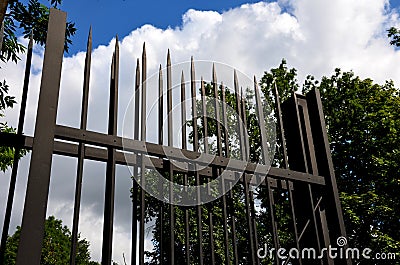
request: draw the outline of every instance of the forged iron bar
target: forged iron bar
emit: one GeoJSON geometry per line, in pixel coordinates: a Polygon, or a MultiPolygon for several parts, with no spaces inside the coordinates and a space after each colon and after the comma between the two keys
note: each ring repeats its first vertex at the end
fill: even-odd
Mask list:
{"type": "MultiPolygon", "coordinates": [[[[137,228],[138,224],[137,220],[138,206],[138,194],[139,188],[138,184],[134,178],[132,178],[132,234],[131,265],[137,265],[137,236],[138,230],[137,228]]],[[[139,59],[137,59],[136,66],[135,78],[134,91],[134,97],[135,101],[134,106],[134,129],[133,136],[134,140],[139,140],[139,127],[140,117],[139,112],[140,108],[139,103],[140,105],[140,66],[139,59]]],[[[138,167],[136,163],[133,167],[133,174],[136,178],[138,175],[138,167]]]]}
{"type": "MultiPolygon", "coordinates": [[[[163,111],[163,84],[162,67],[160,63],[159,69],[158,88],[159,88],[158,95],[158,112],[159,118],[158,127],[159,131],[158,138],[158,143],[159,145],[163,145],[163,116],[164,118],[163,111]]],[[[160,200],[159,207],[159,211],[160,209],[159,215],[160,243],[159,241],[160,257],[160,264],[164,264],[164,255],[163,240],[164,228],[163,230],[164,222],[163,223],[164,215],[164,203],[160,200]]],[[[163,187],[159,187],[159,192],[162,193],[163,191],[163,187]]],[[[161,182],[160,185],[162,185],[161,182]]]]}
{"type": "MultiPolygon", "coordinates": [[[[262,158],[265,164],[267,164],[269,160],[268,147],[266,137],[265,124],[265,120],[260,94],[258,90],[257,81],[255,76],[254,78],[254,86],[256,101],[256,106],[257,110],[256,112],[259,123],[260,130],[261,136],[261,144],[262,158]]],[[[268,180],[267,183],[267,189],[269,201],[270,215],[272,227],[272,231],[274,244],[275,249],[279,249],[278,231],[277,224],[275,220],[274,202],[273,191],[268,180]]],[[[281,263],[277,254],[275,256],[277,264],[281,263]]]]}
{"type": "MultiPolygon", "coordinates": [[[[170,230],[170,259],[169,261],[171,265],[175,265],[175,222],[174,203],[173,205],[174,197],[173,185],[174,181],[174,173],[172,164],[169,159],[169,181],[170,179],[169,188],[170,210],[169,222],[170,230]]],[[[172,114],[172,83],[171,62],[170,51],[168,48],[167,59],[167,106],[168,128],[168,146],[173,147],[173,137],[172,132],[173,134],[172,127],[173,123],[172,114]]]]}
{"type": "MultiPolygon", "coordinates": [[[[113,225],[114,213],[115,185],[115,164],[116,150],[112,147],[108,147],[108,159],[106,167],[105,199],[104,208],[103,240],[102,255],[102,264],[111,264],[112,256],[113,225]]],[[[114,137],[117,133],[118,88],[119,64],[119,52],[118,35],[115,41],[115,48],[112,60],[111,70],[110,87],[109,119],[108,124],[108,135],[113,135],[114,137]]]]}
{"type": "MultiPolygon", "coordinates": [[[[187,149],[187,138],[186,133],[187,135],[186,124],[186,91],[184,75],[183,71],[182,69],[181,78],[181,109],[182,143],[182,149],[187,149]]],[[[189,265],[190,263],[190,237],[189,216],[189,212],[187,207],[184,207],[185,233],[185,256],[186,264],[189,265]]],[[[183,184],[185,187],[186,194],[188,190],[187,187],[189,185],[188,178],[188,174],[184,173],[183,174],[183,184]]]]}
{"type": "MultiPolygon", "coordinates": [[[[306,104],[306,101],[301,99],[297,98],[297,104],[302,107],[302,114],[303,119],[304,129],[306,140],[303,144],[304,148],[307,148],[309,156],[308,157],[310,160],[310,166],[307,172],[313,174],[318,175],[318,169],[316,164],[316,160],[315,153],[312,151],[315,150],[312,139],[312,135],[309,118],[308,112],[306,104]]],[[[317,215],[313,209],[312,213],[313,214],[314,228],[318,249],[321,253],[321,244],[320,240],[317,219],[317,215]]],[[[313,189],[311,185],[308,185],[309,194],[310,194],[311,207],[314,209],[315,201],[314,200],[313,189]]],[[[324,263],[321,259],[321,265],[324,263]]],[[[297,107],[297,108],[299,112],[299,107],[297,107]]]]}
{"type": "MultiPolygon", "coordinates": [[[[281,150],[283,155],[284,167],[285,169],[289,169],[287,154],[285,134],[283,125],[280,98],[277,86],[275,80],[273,83],[273,92],[275,100],[275,105],[276,115],[279,131],[280,132],[278,137],[281,141],[281,150]]],[[[288,196],[289,198],[292,217],[292,221],[296,244],[297,249],[300,249],[299,239],[300,240],[298,232],[297,225],[295,209],[292,188],[294,183],[288,180],[285,180],[288,188],[288,196]]],[[[300,256],[298,260],[299,265],[302,265],[302,260],[300,256]]],[[[286,262],[287,263],[291,260],[288,258],[286,262]]]]}
{"type": "MultiPolygon", "coordinates": [[[[144,154],[141,154],[140,179],[141,183],[140,196],[140,224],[139,253],[139,264],[144,265],[145,257],[144,249],[145,233],[145,190],[144,188],[146,184],[145,182],[146,178],[145,173],[146,169],[145,164],[144,154]]],[[[145,43],[143,44],[142,59],[142,65],[141,100],[141,140],[144,141],[146,140],[146,93],[147,93],[146,89],[147,83],[146,85],[147,79],[147,60],[145,43]]]]}
{"type": "MultiPolygon", "coordinates": [[[[323,224],[330,227],[328,236],[331,238],[337,238],[340,236],[347,237],[343,218],[343,214],[339,196],[331,154],[330,150],[322,104],[319,89],[311,90],[305,97],[307,101],[307,107],[309,111],[309,120],[312,125],[313,137],[315,145],[315,152],[317,159],[318,169],[320,174],[326,177],[326,181],[327,183],[324,195],[325,195],[324,215],[326,216],[325,220],[330,222],[330,226],[327,221],[323,224]]],[[[351,259],[347,259],[343,264],[351,265],[352,263],[351,259]]]]}
{"type": "MultiPolygon", "coordinates": [[[[196,90],[195,67],[193,57],[191,57],[191,98],[193,133],[193,151],[198,152],[199,139],[198,138],[197,114],[196,90]]],[[[203,248],[202,217],[201,198],[201,194],[199,188],[197,194],[197,199],[198,205],[196,206],[197,216],[198,242],[198,248],[199,264],[204,265],[203,248]]],[[[197,168],[196,164],[193,164],[193,169],[195,177],[195,182],[197,186],[200,186],[200,177],[197,168]]]]}
{"type": "MultiPolygon", "coordinates": [[[[309,166],[307,159],[306,152],[306,148],[305,144],[306,144],[304,137],[308,137],[303,135],[303,130],[300,115],[299,106],[299,102],[297,98],[297,96],[293,91],[293,97],[295,106],[297,121],[299,128],[301,148],[302,150],[304,161],[305,172],[309,173],[313,173],[313,168],[310,169],[309,166]]],[[[314,209],[314,201],[311,184],[307,184],[310,202],[310,206],[312,210],[312,218],[314,231],[317,244],[318,250],[321,251],[321,246],[318,234],[317,220],[314,209]]]]}
{"type": "MultiPolygon", "coordinates": [[[[71,240],[70,265],[75,265],[76,261],[77,244],[78,244],[79,217],[81,200],[82,186],[85,145],[84,143],[80,142],[78,148],[78,156],[76,180],[75,192],[74,207],[73,222],[71,240]]],[[[81,112],[80,129],[85,131],[87,126],[88,112],[88,102],[89,92],[90,72],[91,63],[92,43],[92,29],[90,26],[89,34],[88,38],[84,70],[84,79],[83,86],[82,103],[81,112]]]]}
{"type": "MultiPolygon", "coordinates": [[[[4,264],[6,246],[8,235],[11,217],[13,205],[17,176],[19,163],[19,158],[18,156],[21,150],[21,147],[15,147],[13,159],[12,171],[11,175],[7,201],[2,233],[1,241],[0,246],[0,265],[4,264]]],[[[17,131],[17,135],[22,135],[25,119],[26,107],[28,91],[30,74],[32,60],[33,44],[33,35],[31,32],[28,46],[24,77],[23,90],[22,94],[18,125],[17,131]]],[[[0,51],[1,49],[1,44],[3,36],[4,24],[3,20],[2,27],[0,43],[0,51]]]]}
{"type": "MultiPolygon", "coordinates": [[[[270,168],[263,165],[217,156],[213,156],[205,154],[201,154],[203,158],[199,158],[201,153],[164,146],[160,146],[150,142],[136,141],[129,139],[123,139],[120,137],[110,136],[95,132],[89,131],[84,131],[74,128],[57,125],[55,131],[55,135],[57,139],[77,142],[82,141],[88,144],[105,147],[109,146],[113,146],[118,149],[123,149],[127,152],[132,152],[145,153],[152,156],[156,156],[162,158],[166,157],[165,152],[172,159],[189,163],[193,163],[193,159],[197,159],[197,163],[200,165],[204,165],[222,167],[226,170],[245,170],[245,173],[261,175],[269,175],[272,177],[283,179],[288,179],[301,182],[308,182],[319,185],[325,185],[325,181],[323,177],[314,175],[307,173],[274,167],[270,168]],[[124,146],[121,144],[124,141],[124,146]]],[[[7,145],[7,141],[0,141],[0,144],[7,145]]],[[[130,161],[126,161],[130,164],[132,164],[130,161]]],[[[94,156],[92,160],[96,160],[94,156]]]]}
{"type": "MultiPolygon", "coordinates": [[[[214,103],[216,125],[217,143],[217,153],[219,156],[223,156],[222,144],[221,127],[221,123],[219,97],[219,91],[218,87],[216,74],[215,69],[213,64],[213,81],[214,99],[215,105],[214,103]]],[[[221,176],[222,195],[222,217],[223,221],[224,239],[224,244],[225,264],[230,265],[229,244],[229,237],[227,219],[228,218],[227,211],[226,196],[225,194],[226,190],[224,176],[221,176]]],[[[222,173],[222,169],[217,169],[217,174],[219,177],[222,173]]],[[[223,89],[223,82],[221,82],[221,89],[223,89]]]]}
{"type": "MultiPolygon", "coordinates": [[[[229,131],[228,127],[226,103],[226,95],[225,88],[222,83],[221,87],[222,93],[222,109],[223,119],[224,135],[225,157],[229,158],[230,156],[229,143],[228,131],[229,131]]],[[[238,254],[236,240],[236,231],[235,218],[233,204],[231,203],[231,204],[228,210],[229,210],[229,214],[231,219],[231,228],[233,255],[233,263],[236,265],[238,264],[238,254]]],[[[231,202],[233,201],[233,191],[231,187],[227,196],[228,200],[231,202]]],[[[224,182],[223,185],[225,185],[224,182]]]]}
{"type": "MultiPolygon", "coordinates": [[[[258,238],[257,233],[256,216],[254,204],[254,194],[253,190],[249,190],[250,215],[250,219],[252,228],[254,243],[254,248],[256,252],[258,249],[258,238]]],[[[245,127],[247,127],[245,101],[245,99],[242,94],[242,100],[243,114],[245,127]]],[[[246,145],[248,154],[250,155],[250,148],[248,135],[247,133],[245,134],[246,138],[246,145]]],[[[265,128],[265,122],[261,125],[264,126],[260,130],[261,137],[266,137],[265,128]]],[[[254,255],[255,260],[255,264],[259,264],[260,263],[259,259],[257,255],[254,255]]],[[[265,146],[263,144],[263,148],[267,147],[266,143],[265,146]]],[[[255,85],[256,83],[256,78],[254,77],[255,85]]],[[[258,106],[260,105],[256,105],[256,107],[259,111],[258,106]]],[[[257,178],[257,174],[253,176],[257,178]]]]}
{"type": "MultiPolygon", "coordinates": [[[[204,81],[202,76],[201,79],[201,95],[202,111],[203,125],[204,153],[209,154],[208,134],[207,103],[206,95],[205,90],[205,86],[204,81]]],[[[214,245],[213,225],[212,202],[209,202],[207,206],[208,206],[208,218],[209,234],[210,256],[210,262],[211,264],[215,264],[214,245]]],[[[211,195],[211,192],[209,184],[208,187],[208,194],[211,195]]],[[[210,178],[208,178],[208,181],[210,181],[210,178]]]]}
{"type": "Polygon", "coordinates": [[[41,251],[44,234],[44,224],[46,215],[51,171],[52,158],[54,146],[54,136],[58,104],[58,99],[60,87],[61,73],[66,27],[66,13],[55,9],[50,9],[49,19],[46,43],[46,49],[44,55],[42,77],[35,129],[35,135],[28,178],[22,222],[20,239],[16,261],[17,265],[29,264],[36,265],[40,265],[41,251]]]}
{"type": "MultiPolygon", "coordinates": [[[[242,105],[239,92],[239,87],[237,75],[236,70],[234,70],[234,85],[236,104],[236,110],[238,117],[237,128],[239,136],[240,150],[240,159],[244,161],[247,160],[247,154],[246,150],[244,134],[242,109],[242,105]]],[[[243,179],[244,183],[245,194],[246,214],[246,220],[249,225],[248,207],[248,203],[247,182],[246,174],[244,171],[240,177],[243,179]]],[[[252,238],[251,233],[249,233],[249,238],[248,238],[251,251],[253,251],[252,238]]],[[[253,254],[251,252],[250,257],[252,263],[254,260],[252,257],[253,254]]]]}
{"type": "MultiPolygon", "coordinates": [[[[248,236],[250,248],[250,257],[252,265],[257,263],[256,251],[254,240],[255,241],[253,232],[254,232],[253,222],[251,214],[251,208],[250,210],[251,205],[250,201],[252,200],[252,193],[250,192],[248,183],[246,179],[249,175],[243,174],[243,180],[245,196],[246,214],[246,218],[247,224],[249,231],[248,236]]],[[[244,159],[248,158],[249,160],[250,154],[250,149],[248,136],[247,132],[247,128],[246,105],[242,89],[241,88],[240,97],[240,105],[242,117],[243,131],[245,132],[243,136],[244,136],[243,140],[245,144],[244,145],[244,155],[245,153],[244,159]]]]}

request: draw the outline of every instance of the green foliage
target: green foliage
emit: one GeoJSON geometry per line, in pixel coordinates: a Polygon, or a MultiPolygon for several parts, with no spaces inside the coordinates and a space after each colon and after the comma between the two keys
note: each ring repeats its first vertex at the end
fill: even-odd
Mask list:
{"type": "MultiPolygon", "coordinates": [[[[9,86],[7,85],[5,80],[2,82],[0,82],[0,118],[4,117],[4,110],[7,108],[12,108],[16,102],[13,96],[8,95],[9,90],[9,86]]],[[[12,165],[14,158],[15,151],[14,148],[5,146],[0,146],[0,170],[4,172],[12,165]]],[[[0,132],[9,133],[16,133],[14,128],[8,126],[6,122],[0,122],[0,132]]],[[[17,160],[26,154],[26,150],[20,150],[19,154],[17,160]]]]}
{"type": "Polygon", "coordinates": [[[331,77],[323,77],[319,87],[321,94],[335,169],[347,226],[346,228],[353,245],[360,247],[368,247],[377,251],[400,253],[400,174],[399,170],[400,166],[400,93],[391,80],[382,85],[375,84],[371,79],[361,79],[352,72],[342,72],[337,68],[331,77]]]}
{"type": "MultiPolygon", "coordinates": [[[[361,249],[370,248],[376,253],[400,253],[400,247],[400,138],[400,91],[394,87],[393,82],[389,81],[382,85],[375,84],[371,79],[361,79],[352,72],[345,72],[337,68],[331,77],[324,77],[319,81],[309,75],[302,86],[303,94],[315,88],[320,89],[330,144],[350,246],[361,249]]],[[[272,92],[274,81],[278,86],[279,97],[284,101],[300,88],[297,79],[297,70],[289,67],[283,59],[280,65],[265,73],[260,82],[265,102],[272,106],[275,102],[272,92]]],[[[218,264],[224,263],[221,201],[217,200],[208,206],[204,206],[202,212],[205,262],[209,262],[208,229],[208,212],[212,210],[214,226],[214,239],[218,264]]],[[[236,185],[233,192],[233,198],[228,203],[234,207],[237,233],[237,243],[240,259],[239,263],[245,263],[248,256],[248,231],[242,185],[236,185]]],[[[280,193],[274,192],[276,220],[279,220],[278,231],[281,245],[287,248],[296,247],[291,225],[291,211],[287,192],[280,193]]],[[[147,198],[152,201],[146,206],[146,218],[150,217],[154,221],[153,238],[154,250],[146,253],[149,258],[148,264],[157,264],[159,255],[160,226],[164,229],[163,245],[168,249],[169,213],[165,205],[162,225],[157,214],[159,203],[153,199],[147,198]]],[[[261,206],[256,213],[259,246],[272,246],[271,224],[266,189],[257,189],[254,193],[257,203],[261,206]]],[[[258,125],[250,100],[246,104],[246,114],[251,152],[250,160],[254,162],[258,161],[260,147],[258,125]]],[[[184,215],[183,208],[175,207],[176,225],[176,248],[179,264],[184,263],[184,215]]],[[[189,208],[191,260],[192,264],[198,263],[198,248],[196,213],[195,208],[189,208]]],[[[229,144],[234,152],[239,152],[236,129],[233,125],[229,144]]],[[[281,150],[281,143],[277,141],[277,149],[274,166],[282,166],[283,162],[281,150]]],[[[216,131],[215,121],[207,119],[209,136],[215,137],[216,131]]],[[[226,91],[227,104],[236,109],[235,95],[226,91]]],[[[200,139],[204,126],[204,120],[197,123],[200,139]]],[[[206,94],[212,97],[212,87],[206,83],[206,94]]],[[[207,112],[212,117],[213,113],[212,106],[207,104],[207,112]]],[[[175,182],[182,182],[182,176],[175,175],[175,182]]],[[[197,102],[198,113],[202,113],[201,102],[197,102]]],[[[236,121],[228,115],[228,123],[234,124],[236,121]]],[[[267,258],[261,262],[268,265],[272,262],[267,258]]],[[[215,143],[211,143],[209,148],[215,152],[215,143]]],[[[189,140],[194,138],[191,133],[189,140]]]]}
{"type": "MultiPolygon", "coordinates": [[[[32,32],[34,40],[39,44],[44,46],[47,34],[47,27],[49,16],[49,8],[42,4],[37,0],[30,0],[27,5],[17,0],[10,0],[8,4],[8,12],[5,17],[4,22],[4,36],[0,59],[4,62],[11,61],[16,62],[20,59],[18,54],[25,51],[25,47],[18,41],[17,33],[22,34],[26,39],[32,32]]],[[[64,48],[67,53],[72,42],[71,38],[76,32],[75,24],[71,22],[67,22],[66,29],[66,38],[64,48]]],[[[61,3],[61,0],[51,0],[49,4],[53,7],[57,7],[61,3]]]]}
{"type": "Polygon", "coordinates": [[[388,35],[388,36],[391,40],[390,39],[390,44],[395,46],[398,47],[400,46],[400,30],[394,27],[391,27],[388,31],[387,29],[388,35]]]}
{"type": "MultiPolygon", "coordinates": [[[[62,225],[62,221],[50,216],[45,223],[45,233],[40,264],[45,265],[58,265],[69,264],[69,260],[71,241],[71,233],[67,227],[62,225]]],[[[11,236],[7,240],[5,256],[5,265],[11,265],[15,264],[21,229],[20,227],[17,227],[16,232],[11,236]]],[[[78,239],[78,244],[76,260],[76,264],[87,265],[95,265],[99,263],[91,261],[90,262],[89,242],[85,239],[78,239]]]]}
{"type": "MultiPolygon", "coordinates": [[[[400,253],[400,194],[400,170],[400,139],[399,135],[400,125],[400,91],[394,87],[393,82],[388,81],[383,85],[376,84],[370,79],[362,80],[351,72],[342,72],[337,68],[331,77],[325,77],[319,82],[309,75],[303,85],[303,94],[316,87],[320,90],[334,165],[337,178],[347,231],[352,247],[369,248],[376,252],[400,253]]],[[[264,88],[270,87],[273,79],[284,88],[279,90],[280,97],[284,99],[293,91],[298,89],[295,69],[287,69],[285,60],[282,60],[281,66],[265,74],[260,84],[264,88]]]]}

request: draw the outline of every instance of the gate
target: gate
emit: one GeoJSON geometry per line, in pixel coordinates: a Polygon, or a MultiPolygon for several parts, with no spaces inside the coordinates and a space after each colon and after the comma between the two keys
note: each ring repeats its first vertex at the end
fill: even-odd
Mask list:
{"type": "MultiPolygon", "coordinates": [[[[247,100],[239,90],[239,82],[234,72],[234,93],[226,91],[223,84],[218,85],[214,68],[212,81],[207,83],[202,80],[198,88],[196,84],[194,60],[190,65],[190,86],[191,96],[187,98],[184,75],[181,82],[180,97],[181,102],[188,100],[191,104],[191,120],[184,124],[180,148],[174,147],[172,115],[168,115],[166,143],[160,129],[158,144],[146,142],[146,95],[151,91],[159,93],[157,114],[159,118],[158,129],[162,127],[164,104],[162,74],[160,70],[159,88],[147,87],[146,50],[143,46],[142,61],[137,66],[134,90],[134,138],[130,139],[117,136],[119,49],[117,39],[111,67],[108,135],[86,130],[88,107],[89,82],[91,62],[91,33],[89,36],[85,64],[80,129],[57,125],[56,120],[64,43],[66,13],[52,9],[50,15],[34,137],[22,135],[32,49],[32,41],[29,46],[25,81],[19,125],[17,134],[0,133],[1,145],[14,147],[17,154],[22,148],[32,150],[20,241],[17,257],[17,264],[40,264],[42,246],[53,154],[78,158],[70,264],[75,264],[82,182],[83,163],[87,159],[106,162],[106,176],[102,257],[102,264],[111,264],[112,251],[116,164],[127,164],[133,168],[132,197],[132,241],[131,264],[143,264],[147,263],[144,243],[145,239],[146,209],[153,191],[146,189],[151,176],[145,173],[147,169],[156,170],[161,177],[157,181],[171,180],[159,185],[156,193],[166,199],[158,201],[152,207],[156,209],[160,227],[154,264],[352,264],[344,255],[334,260],[326,254],[330,246],[341,246],[338,239],[345,239],[346,235],[327,135],[319,90],[314,90],[305,95],[293,94],[290,99],[281,104],[276,86],[272,89],[275,96],[274,113],[277,125],[277,138],[281,159],[277,166],[271,167],[268,162],[270,158],[269,132],[266,127],[262,101],[255,78],[253,90],[255,102],[252,114],[258,120],[260,163],[247,161],[252,151],[247,132],[251,122],[248,118],[247,100]],[[233,110],[241,121],[236,124],[238,157],[231,156],[232,148],[228,138],[227,93],[234,98],[233,110]],[[317,258],[292,255],[288,251],[290,247],[299,251],[314,249],[317,258]],[[218,178],[217,186],[223,193],[206,203],[211,193],[209,183],[218,178]],[[213,156],[207,141],[203,140],[204,146],[200,148],[200,134],[205,139],[210,136],[216,144],[213,156]],[[184,198],[178,195],[183,189],[197,204],[183,204],[184,198]],[[209,128],[210,122],[206,110],[212,107],[216,128],[209,128]],[[265,255],[264,243],[272,243],[271,255],[265,255]],[[192,128],[190,135],[192,150],[188,149],[187,126],[192,128]],[[173,188],[173,183],[180,179],[181,190],[173,188]],[[286,240],[281,236],[286,228],[291,240],[286,240]],[[196,100],[196,91],[200,88],[202,99],[196,100]],[[188,190],[191,183],[197,187],[191,194],[188,190]],[[241,209],[233,202],[238,198],[241,202],[241,209]],[[213,98],[211,107],[205,96],[213,98]],[[262,210],[268,218],[260,220],[262,210]]],[[[1,243],[1,264],[4,257],[5,245],[9,228],[18,164],[15,158],[12,174],[1,243]]],[[[171,64],[168,52],[167,67],[166,109],[169,114],[172,109],[171,64]]],[[[182,121],[186,120],[186,104],[181,104],[182,121]]]]}

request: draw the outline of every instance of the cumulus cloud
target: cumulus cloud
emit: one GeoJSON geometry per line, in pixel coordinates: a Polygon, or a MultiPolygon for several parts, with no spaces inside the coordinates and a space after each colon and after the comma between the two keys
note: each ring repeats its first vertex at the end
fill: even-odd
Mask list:
{"type": "MultiPolygon", "coordinates": [[[[387,0],[376,0],[364,2],[343,0],[326,2],[311,0],[287,0],[270,3],[264,2],[243,5],[223,12],[190,10],[183,14],[181,26],[173,28],[161,29],[147,24],[134,30],[127,36],[122,36],[120,43],[121,54],[120,65],[119,123],[118,134],[122,134],[122,120],[133,91],[136,58],[140,57],[143,43],[146,42],[148,62],[148,75],[156,73],[160,63],[165,66],[167,49],[171,49],[172,63],[185,62],[193,55],[196,60],[212,60],[228,64],[249,76],[256,75],[259,79],[265,71],[278,65],[282,58],[286,58],[290,66],[298,68],[300,82],[309,74],[319,77],[331,74],[336,66],[346,70],[352,70],[363,78],[369,77],[380,83],[388,79],[394,80],[397,86],[400,82],[400,52],[390,46],[385,32],[389,25],[400,25],[397,12],[389,7],[387,0]]],[[[101,253],[101,241],[104,180],[105,172],[103,163],[86,162],[84,176],[84,190],[80,228],[81,234],[92,242],[92,255],[99,260],[101,253]]],[[[115,38],[106,46],[95,47],[93,53],[90,93],[88,130],[106,132],[107,125],[110,64],[115,42],[115,38]]],[[[79,127],[83,74],[84,56],[83,52],[64,58],[57,123],[70,126],[79,127]]],[[[72,225],[73,198],[76,160],[57,157],[54,161],[48,214],[54,214],[65,221],[67,225],[72,225]]],[[[131,218],[129,194],[130,181],[128,170],[120,168],[117,175],[117,187],[114,259],[122,264],[122,252],[129,259],[131,218]]],[[[33,63],[25,130],[26,134],[33,135],[43,53],[43,49],[36,48],[33,63]]],[[[19,64],[2,65],[1,73],[11,85],[13,94],[20,95],[24,63],[23,59],[19,64]]],[[[18,225],[21,218],[28,161],[21,168],[21,178],[18,183],[15,210],[12,226],[18,225]]],[[[4,211],[9,178],[9,171],[0,180],[4,184],[0,185],[0,212],[4,211]]],[[[10,124],[16,126],[18,106],[6,114],[10,124]]],[[[155,130],[147,135],[152,138],[155,130]]],[[[94,28],[94,39],[97,34],[94,28]]]]}

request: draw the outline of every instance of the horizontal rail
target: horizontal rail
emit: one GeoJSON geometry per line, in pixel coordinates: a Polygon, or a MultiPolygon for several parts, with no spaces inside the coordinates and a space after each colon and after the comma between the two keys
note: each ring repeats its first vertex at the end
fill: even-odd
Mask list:
{"type": "MultiPolygon", "coordinates": [[[[225,169],[226,173],[226,180],[234,179],[234,175],[233,171],[245,169],[245,173],[265,176],[267,171],[268,179],[279,179],[304,182],[321,185],[325,185],[325,181],[324,177],[286,169],[265,166],[243,161],[200,153],[196,152],[172,147],[160,146],[156,144],[118,137],[95,132],[82,130],[58,125],[55,131],[56,138],[63,140],[105,147],[112,147],[122,151],[117,152],[116,157],[116,164],[136,165],[136,153],[144,153],[154,157],[149,157],[146,160],[146,168],[152,168],[163,169],[164,158],[168,152],[168,157],[181,162],[179,166],[173,169],[178,172],[187,172],[188,168],[187,163],[197,163],[208,167],[198,171],[201,176],[212,176],[212,167],[220,167],[225,169]]],[[[0,133],[0,145],[9,146],[13,146],[17,145],[23,148],[32,149],[33,138],[29,136],[21,136],[14,134],[4,133],[0,133]]],[[[55,141],[54,150],[55,154],[78,157],[78,144],[59,141],[55,141]]],[[[108,157],[106,149],[88,146],[85,146],[85,159],[106,162],[108,157]]]]}

